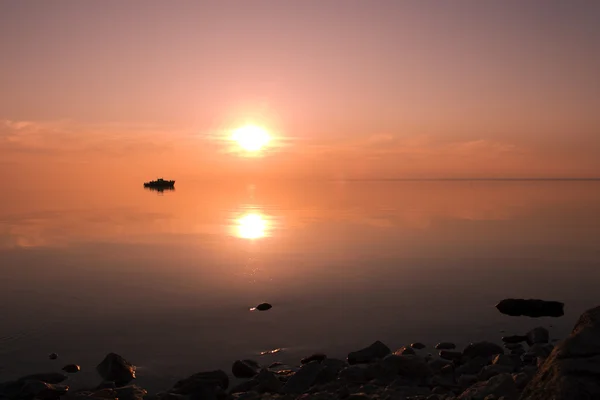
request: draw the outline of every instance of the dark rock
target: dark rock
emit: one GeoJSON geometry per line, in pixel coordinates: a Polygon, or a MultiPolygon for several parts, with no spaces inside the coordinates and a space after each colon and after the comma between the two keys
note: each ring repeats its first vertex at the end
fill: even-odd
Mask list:
{"type": "Polygon", "coordinates": [[[259,311],[264,311],[268,310],[272,308],[272,305],[268,303],[262,303],[258,305],[253,309],[255,309],[259,311]]]}
{"type": "Polygon", "coordinates": [[[314,361],[303,365],[295,374],[290,377],[283,388],[283,393],[296,394],[303,393],[309,389],[314,384],[324,367],[318,362],[314,361]]]}
{"type": "Polygon", "coordinates": [[[102,381],[96,388],[97,390],[106,389],[115,389],[116,387],[116,385],[114,381],[102,381]]]}
{"type": "Polygon", "coordinates": [[[339,376],[340,380],[346,381],[350,383],[361,383],[367,381],[365,368],[357,365],[353,365],[346,368],[340,371],[339,376]]]}
{"type": "Polygon", "coordinates": [[[398,355],[416,355],[416,353],[413,348],[406,346],[404,346],[394,352],[393,354],[398,355]]]}
{"type": "Polygon", "coordinates": [[[435,359],[427,363],[429,366],[434,373],[437,373],[441,372],[444,367],[453,365],[454,364],[450,361],[442,359],[435,359]]]}
{"type": "Polygon", "coordinates": [[[465,388],[469,387],[479,381],[476,375],[467,374],[463,374],[458,378],[457,383],[460,387],[465,388]]]}
{"type": "Polygon", "coordinates": [[[32,380],[25,381],[21,389],[20,398],[35,398],[41,400],[57,400],[63,395],[67,395],[70,386],[63,385],[51,384],[40,381],[32,380]]]}
{"type": "Polygon", "coordinates": [[[524,372],[520,372],[512,375],[513,379],[518,390],[523,390],[529,382],[531,380],[532,376],[524,372]]]}
{"type": "Polygon", "coordinates": [[[523,347],[524,346],[520,343],[506,343],[505,342],[504,347],[510,350],[522,349],[523,347]]]}
{"type": "Polygon", "coordinates": [[[285,365],[284,364],[280,362],[272,362],[274,363],[270,364],[268,368],[270,369],[278,367],[285,365]]]}
{"type": "Polygon", "coordinates": [[[382,360],[381,359],[381,364],[387,368],[395,371],[396,375],[400,375],[404,377],[417,379],[426,378],[432,375],[433,372],[425,360],[418,356],[406,355],[389,355],[382,360]]]}
{"type": "Polygon", "coordinates": [[[471,375],[477,375],[488,363],[487,358],[483,357],[474,357],[464,364],[460,366],[456,369],[456,373],[460,375],[464,374],[471,375]]]}
{"type": "Polygon", "coordinates": [[[502,341],[505,343],[513,343],[511,344],[521,343],[527,341],[527,336],[519,335],[513,335],[511,336],[506,336],[502,337],[502,341]]]}
{"type": "Polygon", "coordinates": [[[531,330],[526,334],[527,342],[531,346],[539,343],[544,344],[549,342],[549,332],[546,328],[538,327],[531,330]]]}
{"type": "Polygon", "coordinates": [[[369,363],[376,360],[380,359],[390,354],[391,351],[386,345],[379,341],[377,341],[365,348],[348,354],[348,364],[356,364],[369,363]]]}
{"type": "Polygon", "coordinates": [[[240,383],[232,388],[229,393],[233,395],[233,394],[247,392],[254,391],[254,389],[258,387],[258,383],[255,379],[251,379],[240,383]]]}
{"type": "Polygon", "coordinates": [[[487,380],[494,376],[501,374],[510,374],[514,372],[515,368],[513,365],[494,364],[486,366],[482,369],[478,375],[479,380],[487,380]]]}
{"type": "Polygon", "coordinates": [[[306,357],[301,360],[301,364],[306,364],[312,361],[314,361],[321,362],[327,358],[328,357],[324,354],[320,353],[316,353],[308,357],[306,357]]]}
{"type": "Polygon", "coordinates": [[[323,368],[317,377],[316,384],[324,384],[336,380],[339,374],[344,368],[348,367],[348,365],[345,361],[336,359],[326,358],[321,363],[323,368]]]}
{"type": "Polygon", "coordinates": [[[538,357],[547,358],[551,353],[554,347],[553,345],[549,344],[533,344],[528,350],[526,354],[530,354],[536,357],[538,357]]]}
{"type": "Polygon", "coordinates": [[[256,361],[250,360],[236,360],[232,366],[232,373],[234,377],[239,378],[251,378],[258,374],[260,370],[260,365],[256,361]]]}
{"type": "Polygon", "coordinates": [[[456,346],[454,343],[448,342],[442,342],[440,343],[439,343],[434,347],[438,350],[451,350],[456,348],[456,346]]]}
{"type": "Polygon", "coordinates": [[[448,350],[441,350],[439,354],[439,356],[443,359],[453,361],[459,361],[462,359],[463,355],[461,352],[448,350]]]}
{"type": "MultiPolygon", "coordinates": [[[[147,391],[139,386],[133,385],[128,385],[130,386],[120,387],[113,390],[115,391],[117,400],[141,400],[147,395],[147,391]]],[[[92,396],[95,397],[97,396],[92,396]]]]}
{"type": "Polygon", "coordinates": [[[48,354],[50,355],[48,356],[50,360],[56,360],[58,357],[57,353],[50,353],[52,354],[48,354]]]}
{"type": "Polygon", "coordinates": [[[467,358],[482,357],[489,357],[493,356],[497,354],[504,354],[504,349],[496,344],[490,342],[482,341],[484,342],[473,343],[469,344],[463,351],[463,356],[467,358]]]}
{"type": "Polygon", "coordinates": [[[551,317],[560,317],[564,315],[564,303],[556,301],[547,301],[535,299],[504,299],[495,306],[501,313],[512,316],[517,316],[542,317],[546,316],[551,317]]]}
{"type": "Polygon", "coordinates": [[[517,398],[518,394],[518,390],[510,374],[501,374],[493,377],[486,381],[476,383],[463,392],[458,398],[460,400],[482,400],[486,398],[486,396],[493,395],[497,398],[504,396],[506,400],[512,400],[517,398]]]}
{"type": "Polygon", "coordinates": [[[101,363],[96,368],[97,371],[104,380],[113,381],[119,386],[125,385],[135,378],[136,367],[119,355],[114,353],[109,353],[101,363]]]}
{"type": "Polygon", "coordinates": [[[275,374],[263,368],[253,380],[257,382],[257,385],[259,393],[278,393],[282,391],[283,383],[277,378],[275,374]]]}
{"type": "Polygon", "coordinates": [[[524,354],[525,352],[524,348],[520,347],[522,348],[516,348],[511,350],[510,353],[511,355],[515,355],[519,356],[524,354]]]}
{"type": "Polygon", "coordinates": [[[532,400],[551,399],[555,400],[578,399],[600,399],[600,307],[587,311],[581,315],[569,337],[555,347],[551,354],[541,366],[534,377],[524,390],[521,399],[526,400],[532,400]]]}
{"type": "Polygon", "coordinates": [[[22,381],[26,381],[30,380],[35,381],[39,381],[52,384],[57,384],[65,381],[68,377],[60,373],[56,373],[50,372],[52,373],[41,373],[29,375],[22,377],[17,380],[22,381]]]}
{"type": "Polygon", "coordinates": [[[197,373],[185,379],[178,381],[173,387],[172,392],[174,393],[186,395],[195,394],[209,393],[213,390],[218,387],[224,390],[228,388],[229,384],[229,379],[226,373],[221,370],[214,370],[216,371],[203,372],[197,373]]]}
{"type": "Polygon", "coordinates": [[[509,366],[513,368],[516,368],[520,363],[520,358],[508,355],[502,354],[497,354],[492,361],[493,366],[494,365],[502,365],[509,366]]]}
{"type": "Polygon", "coordinates": [[[68,373],[76,373],[80,371],[80,366],[76,364],[70,364],[63,367],[62,370],[68,373]]]}
{"type": "Polygon", "coordinates": [[[416,342],[411,344],[411,347],[418,350],[422,350],[422,349],[426,348],[425,344],[424,344],[420,342],[416,342]]]}

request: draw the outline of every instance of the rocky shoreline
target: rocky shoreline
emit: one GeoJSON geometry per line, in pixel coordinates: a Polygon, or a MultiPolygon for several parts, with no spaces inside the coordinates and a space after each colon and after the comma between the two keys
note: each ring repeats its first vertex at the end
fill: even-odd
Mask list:
{"type": "MultiPolygon", "coordinates": [[[[521,336],[506,336],[496,343],[488,342],[472,343],[458,351],[453,343],[440,343],[431,348],[421,343],[414,343],[393,351],[379,340],[362,349],[349,353],[346,360],[329,358],[324,354],[314,354],[300,361],[298,366],[289,366],[278,363],[263,367],[253,360],[238,360],[233,363],[230,373],[220,370],[200,372],[178,382],[166,391],[150,395],[146,390],[132,383],[136,377],[136,367],[119,355],[111,353],[95,368],[103,382],[93,389],[73,391],[69,389],[67,375],[55,372],[36,374],[0,384],[0,400],[102,400],[254,400],[263,399],[298,400],[310,399],[385,400],[483,400],[600,399],[600,306],[584,313],[579,319],[569,337],[555,346],[551,344],[548,330],[542,327],[535,328],[521,336]],[[230,384],[230,375],[244,380],[235,385],[230,384]]],[[[78,373],[79,365],[68,365],[63,368],[64,373],[78,373]]]]}

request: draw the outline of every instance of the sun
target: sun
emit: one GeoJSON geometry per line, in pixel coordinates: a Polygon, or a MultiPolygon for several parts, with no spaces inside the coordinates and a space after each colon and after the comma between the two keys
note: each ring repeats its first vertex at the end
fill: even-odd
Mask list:
{"type": "Polygon", "coordinates": [[[237,220],[237,236],[246,239],[257,239],[266,236],[267,222],[264,216],[258,213],[248,213],[237,220]]]}
{"type": "Polygon", "coordinates": [[[248,125],[235,130],[232,135],[232,140],[236,142],[242,149],[248,152],[257,152],[263,149],[269,142],[271,138],[267,131],[263,128],[256,126],[248,125]]]}

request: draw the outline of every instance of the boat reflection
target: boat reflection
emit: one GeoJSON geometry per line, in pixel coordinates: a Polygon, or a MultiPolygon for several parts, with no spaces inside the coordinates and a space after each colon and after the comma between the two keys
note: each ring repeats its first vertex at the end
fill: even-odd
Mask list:
{"type": "Polygon", "coordinates": [[[233,234],[239,238],[248,239],[258,239],[269,236],[272,228],[272,224],[269,217],[264,214],[259,210],[250,210],[234,219],[233,228],[233,234]]]}
{"type": "Polygon", "coordinates": [[[175,188],[170,186],[159,187],[149,186],[144,186],[145,191],[146,190],[162,193],[166,191],[171,191],[171,192],[175,191],[175,188]]]}

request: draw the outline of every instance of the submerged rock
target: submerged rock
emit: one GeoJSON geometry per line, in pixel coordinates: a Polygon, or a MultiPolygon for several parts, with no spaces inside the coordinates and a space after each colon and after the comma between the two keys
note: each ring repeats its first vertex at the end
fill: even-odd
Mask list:
{"type": "Polygon", "coordinates": [[[63,367],[62,370],[68,373],[76,373],[80,371],[80,366],[76,364],[70,364],[63,367]]]}
{"type": "Polygon", "coordinates": [[[556,301],[547,301],[536,299],[504,299],[497,304],[496,307],[501,313],[511,316],[527,316],[536,318],[545,316],[552,317],[560,317],[564,315],[564,303],[556,301]]]}
{"type": "Polygon", "coordinates": [[[258,374],[260,370],[260,365],[256,361],[250,360],[236,360],[232,366],[232,373],[234,377],[239,378],[251,378],[258,374]]]}
{"type": "Polygon", "coordinates": [[[358,364],[369,363],[376,360],[380,359],[392,353],[391,351],[386,345],[379,341],[374,342],[374,343],[367,347],[357,351],[349,353],[347,359],[349,364],[358,364]]]}
{"type": "Polygon", "coordinates": [[[109,353],[101,363],[96,368],[97,371],[104,380],[109,381],[114,381],[119,386],[125,385],[135,379],[136,367],[119,355],[115,353],[109,353]]]}

